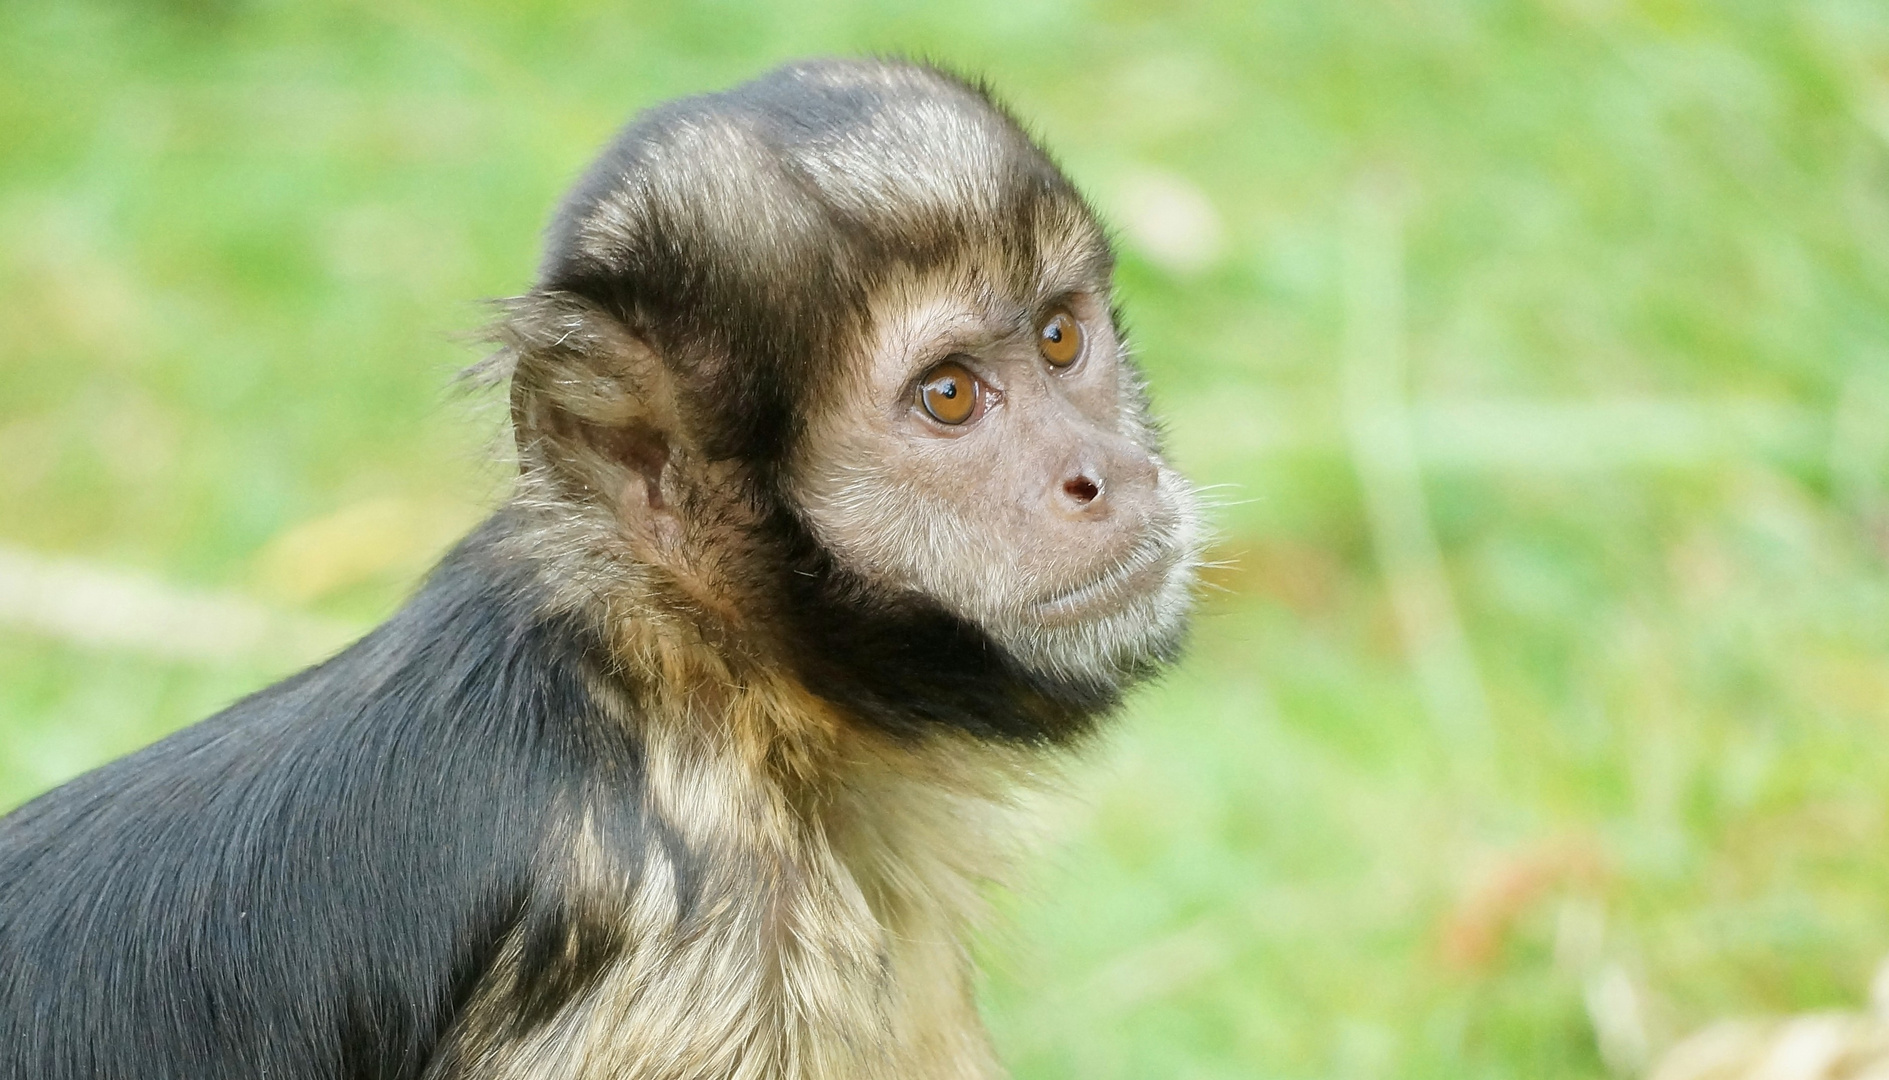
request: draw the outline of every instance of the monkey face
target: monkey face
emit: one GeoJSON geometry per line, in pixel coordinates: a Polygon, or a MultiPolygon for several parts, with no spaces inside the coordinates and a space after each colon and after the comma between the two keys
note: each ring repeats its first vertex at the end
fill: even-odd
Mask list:
{"type": "Polygon", "coordinates": [[[1055,676],[1111,682],[1171,649],[1189,604],[1198,543],[1197,512],[1191,487],[1159,454],[1139,383],[1111,317],[1105,273],[1085,229],[1072,236],[1041,238],[1038,275],[1005,285],[974,261],[898,281],[874,298],[865,357],[839,367],[854,374],[817,413],[794,471],[797,500],[820,540],[856,573],[883,587],[920,591],[983,629],[1022,663],[1055,676]]]}

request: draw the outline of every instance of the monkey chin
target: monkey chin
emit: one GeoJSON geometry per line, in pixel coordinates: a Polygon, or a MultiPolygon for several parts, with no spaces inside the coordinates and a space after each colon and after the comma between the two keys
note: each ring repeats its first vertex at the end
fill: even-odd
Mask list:
{"type": "Polygon", "coordinates": [[[988,633],[1023,666],[1048,676],[1121,687],[1144,678],[1177,659],[1186,636],[1197,585],[1197,556],[1192,544],[1159,538],[1143,544],[1127,559],[1078,586],[1053,592],[986,624],[988,633]]]}
{"type": "Polygon", "coordinates": [[[1147,677],[1178,658],[1187,632],[1194,576],[1190,566],[1172,563],[1156,587],[1127,597],[1115,599],[1104,609],[1090,611],[1078,620],[1060,614],[1045,619],[1027,611],[992,635],[1023,666],[1052,677],[1122,687],[1147,677]]]}

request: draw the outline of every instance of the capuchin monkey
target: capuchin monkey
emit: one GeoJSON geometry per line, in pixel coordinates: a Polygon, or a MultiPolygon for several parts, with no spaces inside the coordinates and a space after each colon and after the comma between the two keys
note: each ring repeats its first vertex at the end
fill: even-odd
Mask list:
{"type": "Polygon", "coordinates": [[[505,307],[483,376],[507,384],[521,472],[511,499],[442,561],[408,605],[351,648],[148,748],[72,781],[0,820],[0,1075],[10,1080],[314,1080],[318,1078],[689,1080],[982,1078],[1001,1075],[977,1015],[965,936],[1022,829],[1020,799],[1141,680],[1177,654],[1200,546],[1193,489],[1165,460],[1114,311],[1111,247],[1095,216],[1053,162],[980,87],[903,61],[816,61],[645,112],[617,137],[557,210],[535,288],[505,307]]]}

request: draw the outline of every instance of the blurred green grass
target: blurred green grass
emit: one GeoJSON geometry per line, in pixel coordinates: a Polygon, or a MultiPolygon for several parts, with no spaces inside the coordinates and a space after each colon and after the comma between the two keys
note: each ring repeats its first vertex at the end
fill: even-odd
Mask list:
{"type": "MultiPolygon", "coordinates": [[[[815,52],[906,51],[985,73],[1124,227],[1126,309],[1181,463],[1221,495],[1222,558],[1188,664],[1147,693],[1083,772],[1045,863],[1010,903],[1014,926],[988,945],[988,1013],[1019,1077],[1585,1077],[1605,1074],[1595,1015],[1617,1069],[1710,1016],[1854,1001],[1889,938],[1889,77],[1889,8],[1873,2],[1074,3],[568,4],[14,0],[0,7],[0,542],[364,624],[394,607],[434,551],[503,491],[499,416],[448,392],[488,298],[523,290],[553,200],[632,109],[815,52]]],[[[11,631],[0,631],[0,805],[10,805],[285,672],[267,658],[187,664],[11,631]]]]}

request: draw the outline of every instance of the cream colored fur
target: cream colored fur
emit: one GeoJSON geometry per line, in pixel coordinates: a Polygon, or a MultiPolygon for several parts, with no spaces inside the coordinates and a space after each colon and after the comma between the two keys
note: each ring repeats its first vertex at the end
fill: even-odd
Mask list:
{"type": "Polygon", "coordinates": [[[564,857],[581,869],[581,902],[618,920],[629,948],[591,989],[522,1040],[498,1035],[520,943],[510,941],[461,1027],[463,1075],[511,1080],[969,1080],[1001,1075],[976,1011],[966,939],[983,911],[983,890],[1004,869],[1022,836],[1020,798],[1046,788],[1039,752],[994,746],[958,735],[904,745],[844,727],[815,701],[785,683],[770,683],[642,714],[667,718],[644,728],[649,806],[678,830],[704,876],[690,911],[682,909],[675,867],[657,850],[633,881],[622,877],[588,825],[562,841],[564,857]]]}

